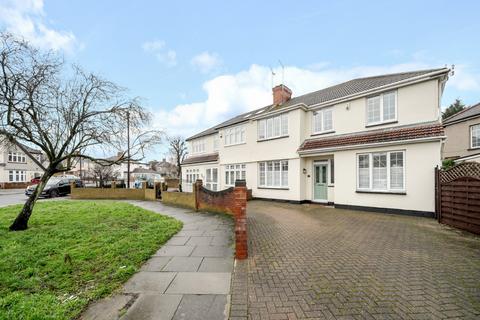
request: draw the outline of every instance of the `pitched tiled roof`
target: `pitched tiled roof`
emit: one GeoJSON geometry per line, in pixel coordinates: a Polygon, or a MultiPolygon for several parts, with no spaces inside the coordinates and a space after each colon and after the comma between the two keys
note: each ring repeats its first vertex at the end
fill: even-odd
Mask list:
{"type": "Polygon", "coordinates": [[[308,140],[305,140],[298,150],[299,152],[304,151],[349,146],[376,143],[400,141],[432,137],[442,137],[444,134],[444,130],[442,125],[438,123],[431,123],[421,125],[383,129],[364,132],[327,137],[308,140]]]}
{"type": "Polygon", "coordinates": [[[445,73],[449,72],[449,68],[438,68],[436,69],[431,69],[406,72],[376,76],[359,78],[345,82],[297,97],[292,98],[283,104],[278,106],[274,105],[270,105],[239,115],[197,134],[188,138],[189,140],[205,136],[216,133],[218,129],[224,127],[247,121],[252,118],[272,111],[302,103],[308,106],[324,103],[338,99],[347,97],[351,95],[358,94],[389,85],[394,85],[399,82],[434,73],[445,73]]]}
{"type": "Polygon", "coordinates": [[[218,161],[218,153],[211,153],[213,154],[208,154],[190,157],[186,158],[182,163],[182,165],[189,164],[202,163],[207,162],[211,162],[218,161]]]}
{"type": "Polygon", "coordinates": [[[477,105],[473,105],[449,117],[443,121],[444,125],[447,125],[455,123],[460,122],[463,120],[466,120],[471,118],[480,116],[480,103],[475,104],[477,105]]]}

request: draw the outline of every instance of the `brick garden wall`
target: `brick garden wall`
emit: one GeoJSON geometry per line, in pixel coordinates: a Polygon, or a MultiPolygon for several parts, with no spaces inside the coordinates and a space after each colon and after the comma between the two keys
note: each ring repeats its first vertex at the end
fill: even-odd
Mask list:
{"type": "Polygon", "coordinates": [[[114,183],[111,188],[76,188],[74,184],[72,184],[71,189],[71,199],[109,199],[120,200],[118,199],[127,200],[155,200],[155,189],[147,189],[144,183],[143,188],[139,189],[134,189],[116,188],[114,183]]]}
{"type": "Polygon", "coordinates": [[[184,192],[164,192],[166,191],[162,192],[162,202],[166,204],[188,208],[195,210],[196,209],[195,204],[195,195],[194,193],[184,192]]]}
{"type": "Polygon", "coordinates": [[[23,189],[27,187],[27,186],[31,184],[30,182],[3,182],[5,183],[0,183],[0,189],[23,189]]]}

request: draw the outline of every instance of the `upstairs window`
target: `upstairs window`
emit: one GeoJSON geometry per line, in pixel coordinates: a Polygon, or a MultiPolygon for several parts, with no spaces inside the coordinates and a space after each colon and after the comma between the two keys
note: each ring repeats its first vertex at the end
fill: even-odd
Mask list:
{"type": "Polygon", "coordinates": [[[265,140],[279,137],[288,136],[288,112],[280,115],[270,118],[259,120],[257,122],[258,136],[258,140],[265,140]]]}
{"type": "Polygon", "coordinates": [[[228,128],[224,130],[225,142],[225,146],[240,144],[245,143],[246,139],[245,127],[246,126],[242,125],[241,126],[231,127],[233,128],[228,128]]]}
{"type": "Polygon", "coordinates": [[[478,124],[470,127],[470,132],[471,148],[479,148],[480,146],[480,124],[478,124]]]}
{"type": "Polygon", "coordinates": [[[9,152],[8,155],[8,162],[25,163],[26,163],[26,158],[25,154],[14,152],[9,152]]]}
{"type": "Polygon", "coordinates": [[[367,121],[367,125],[372,125],[395,121],[397,118],[397,104],[396,91],[393,91],[385,93],[379,95],[367,98],[367,109],[366,113],[367,121]]]}
{"type": "Polygon", "coordinates": [[[205,139],[196,139],[198,140],[194,140],[191,142],[192,150],[192,154],[201,153],[205,152],[205,139]]]}
{"type": "Polygon", "coordinates": [[[313,134],[332,132],[333,130],[333,110],[332,108],[328,108],[326,109],[322,109],[314,112],[313,115],[313,124],[312,126],[313,130],[313,134]]]}

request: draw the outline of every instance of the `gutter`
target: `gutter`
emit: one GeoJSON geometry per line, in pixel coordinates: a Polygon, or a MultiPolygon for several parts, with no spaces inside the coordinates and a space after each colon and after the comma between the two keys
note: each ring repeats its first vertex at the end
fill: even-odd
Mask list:
{"type": "Polygon", "coordinates": [[[429,137],[413,139],[403,140],[398,140],[386,142],[373,143],[342,146],[337,147],[323,148],[314,149],[302,151],[296,151],[301,156],[308,156],[314,154],[322,154],[335,151],[340,151],[371,148],[377,147],[394,145],[403,144],[408,144],[428,142],[440,140],[441,141],[447,138],[446,136],[436,136],[434,137],[429,137]]]}

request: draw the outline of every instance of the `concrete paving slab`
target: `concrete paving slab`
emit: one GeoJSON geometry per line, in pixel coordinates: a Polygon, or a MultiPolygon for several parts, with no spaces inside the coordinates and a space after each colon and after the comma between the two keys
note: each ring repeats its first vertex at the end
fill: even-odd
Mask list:
{"type": "Polygon", "coordinates": [[[203,230],[191,230],[185,231],[182,229],[183,230],[179,232],[175,235],[180,236],[200,236],[204,234],[206,232],[203,230]]]}
{"type": "Polygon", "coordinates": [[[121,319],[124,320],[171,320],[173,317],[182,299],[182,295],[148,294],[141,294],[127,312],[121,319]]]}
{"type": "Polygon", "coordinates": [[[213,238],[210,244],[211,245],[225,246],[229,246],[233,241],[231,236],[226,236],[213,236],[213,238]]]}
{"type": "Polygon", "coordinates": [[[232,258],[221,258],[209,257],[205,257],[202,262],[198,270],[200,272],[232,272],[233,268],[233,263],[234,259],[232,258]]]}
{"type": "Polygon", "coordinates": [[[232,234],[231,229],[230,231],[226,230],[221,230],[215,229],[217,230],[212,230],[204,232],[203,236],[228,236],[232,234]]]}
{"type": "Polygon", "coordinates": [[[144,271],[161,271],[166,264],[171,260],[171,257],[152,257],[142,266],[141,270],[144,271]]]}
{"type": "Polygon", "coordinates": [[[172,257],[177,256],[189,256],[195,248],[192,246],[179,246],[165,245],[155,253],[155,256],[168,256],[172,257]]]}
{"type": "Polygon", "coordinates": [[[167,294],[228,294],[230,290],[231,273],[218,273],[196,272],[179,272],[166,291],[167,294]]]}
{"type": "Polygon", "coordinates": [[[191,256],[212,257],[229,257],[233,256],[233,252],[232,248],[225,246],[202,246],[200,245],[195,247],[195,248],[191,254],[191,256]]]}
{"type": "Polygon", "coordinates": [[[186,244],[187,245],[195,246],[196,245],[210,245],[210,244],[213,239],[213,237],[199,236],[192,236],[188,241],[186,244]]]}
{"type": "Polygon", "coordinates": [[[202,257],[173,257],[168,264],[164,267],[162,271],[181,272],[196,272],[203,259],[202,257]]]}
{"type": "Polygon", "coordinates": [[[227,295],[184,295],[173,318],[175,320],[202,320],[206,319],[211,320],[222,320],[228,318],[227,295]]]}
{"type": "Polygon", "coordinates": [[[188,241],[190,237],[188,236],[174,236],[166,243],[169,245],[185,245],[187,241],[188,241]]]}
{"type": "Polygon", "coordinates": [[[119,312],[127,305],[130,300],[134,298],[134,295],[128,294],[118,294],[111,297],[108,297],[97,302],[89,306],[89,307],[80,317],[81,320],[95,320],[99,319],[106,320],[114,320],[118,319],[119,312]]]}
{"type": "Polygon", "coordinates": [[[174,278],[176,274],[175,272],[157,272],[141,271],[128,280],[124,287],[124,292],[129,293],[164,293],[174,278]]]}

